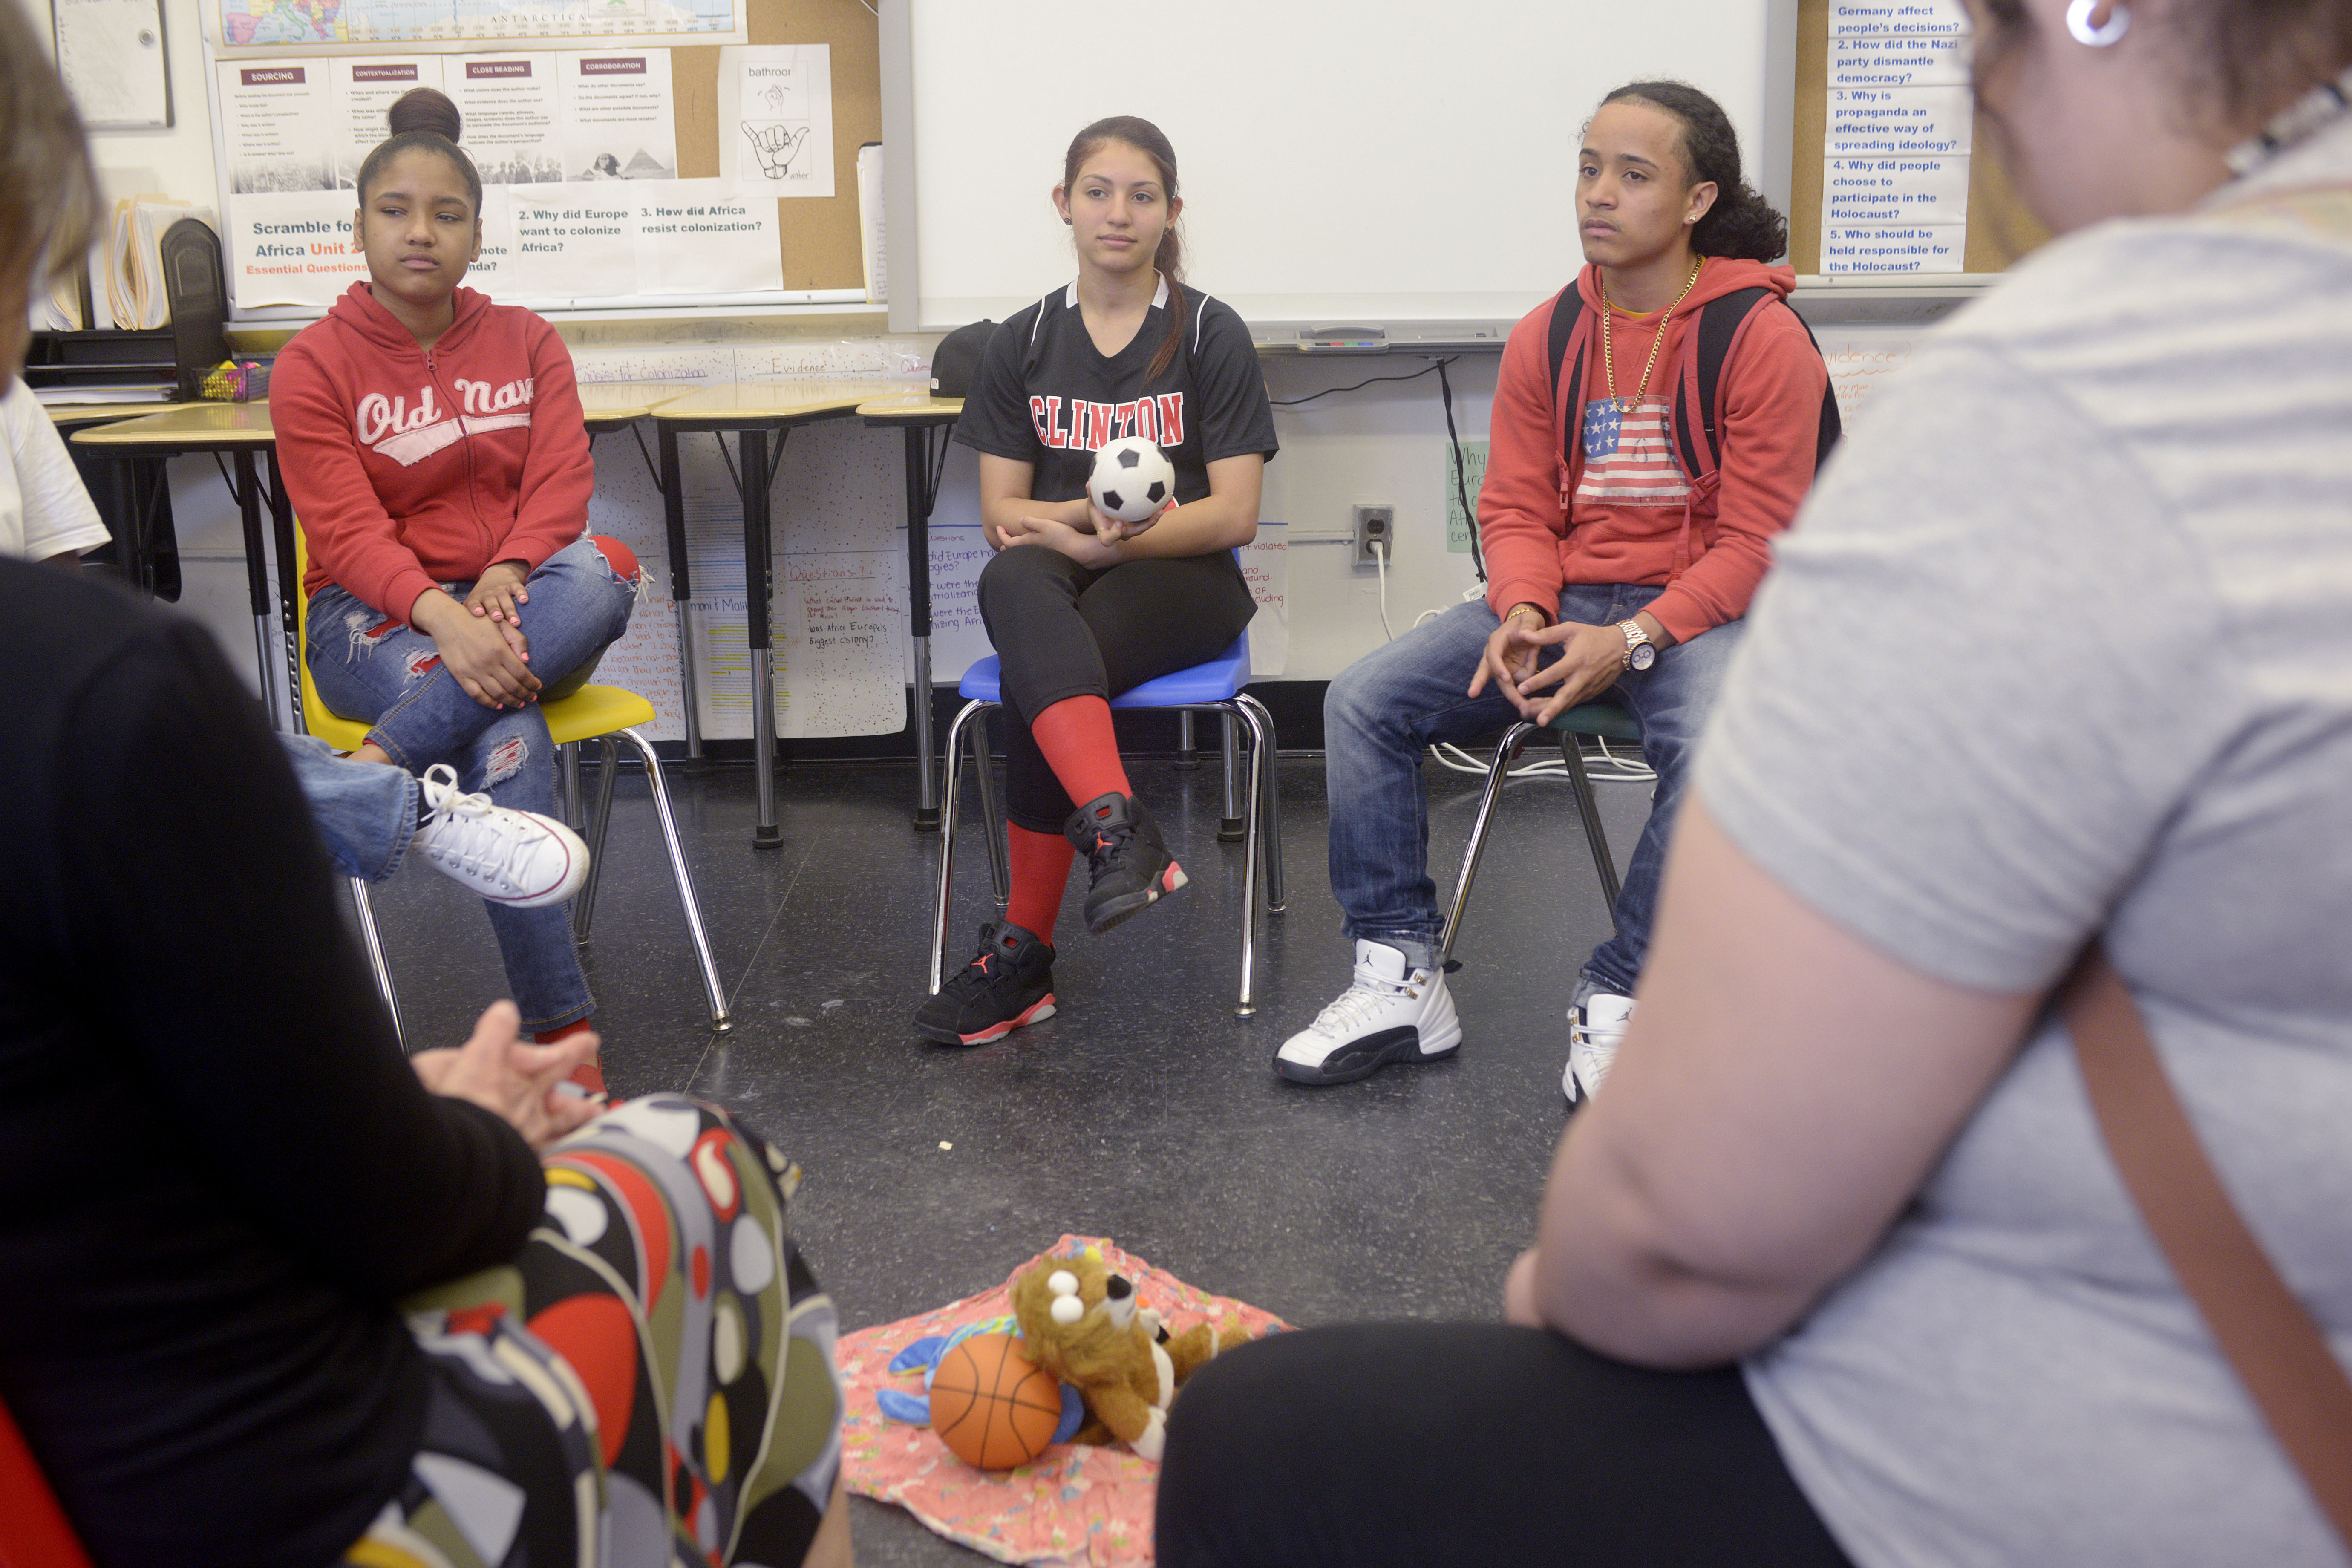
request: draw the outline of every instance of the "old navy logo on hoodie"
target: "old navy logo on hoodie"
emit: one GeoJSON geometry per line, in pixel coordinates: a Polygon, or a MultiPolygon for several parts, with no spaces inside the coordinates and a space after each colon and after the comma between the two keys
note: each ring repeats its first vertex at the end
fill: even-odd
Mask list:
{"type": "Polygon", "coordinates": [[[431,383],[418,389],[414,399],[372,392],[362,399],[354,414],[354,432],[360,444],[407,468],[466,436],[530,426],[534,379],[527,377],[500,385],[459,378],[451,384],[465,405],[462,413],[450,416],[440,407],[431,383]]]}

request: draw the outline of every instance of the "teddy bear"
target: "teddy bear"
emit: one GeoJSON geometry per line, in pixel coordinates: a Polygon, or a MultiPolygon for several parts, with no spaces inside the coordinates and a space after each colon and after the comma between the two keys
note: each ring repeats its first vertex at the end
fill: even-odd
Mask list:
{"type": "Polygon", "coordinates": [[[1240,1327],[1228,1328],[1221,1337],[1204,1323],[1171,1337],[1155,1310],[1139,1307],[1131,1281],[1109,1272],[1097,1251],[1087,1249],[1069,1258],[1045,1258],[1013,1282],[1010,1297],[1024,1349],[1038,1367],[1078,1389],[1091,1418],[1078,1428],[1075,1440],[1083,1443],[1124,1442],[1141,1457],[1158,1461],[1163,1449],[1167,1410],[1177,1388],[1202,1363],[1251,1337],[1240,1327]]]}

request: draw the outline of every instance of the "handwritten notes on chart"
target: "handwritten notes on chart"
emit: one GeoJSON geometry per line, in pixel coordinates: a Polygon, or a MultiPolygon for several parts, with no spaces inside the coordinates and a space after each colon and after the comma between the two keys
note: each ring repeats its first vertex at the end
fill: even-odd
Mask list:
{"type": "Polygon", "coordinates": [[[1825,273],[1927,273],[1963,271],[1973,117],[1966,55],[1969,21],[1961,0],[1831,0],[1821,270],[1825,273]]]}
{"type": "Polygon", "coordinates": [[[1909,362],[1918,341],[1913,331],[1882,326],[1858,326],[1839,330],[1823,329],[1817,338],[1838,403],[1842,424],[1849,433],[1876,397],[1880,389],[1909,362]]]}
{"type": "MultiPolygon", "coordinates": [[[[772,536],[772,660],[776,688],[776,734],[785,739],[894,733],[906,727],[907,593],[903,532],[892,526],[896,487],[904,486],[892,447],[845,423],[795,431],[780,462],[782,495],[772,536]]],[[[699,725],[709,739],[742,739],[752,733],[754,677],[748,642],[740,497],[709,436],[693,435],[680,440],[688,558],[694,593],[699,725]]]]}

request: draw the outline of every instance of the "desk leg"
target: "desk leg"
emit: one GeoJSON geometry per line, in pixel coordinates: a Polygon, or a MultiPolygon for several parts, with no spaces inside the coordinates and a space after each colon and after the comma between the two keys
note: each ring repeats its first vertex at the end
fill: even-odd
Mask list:
{"type": "Polygon", "coordinates": [[[262,501],[257,465],[250,448],[239,447],[232,457],[248,582],[249,608],[254,619],[258,679],[273,729],[289,729],[289,718],[278,677],[279,653],[273,646],[276,635],[268,581],[268,554],[261,519],[262,501]]]}
{"type": "Polygon", "coordinates": [[[911,823],[918,832],[939,832],[942,819],[933,727],[930,647],[931,620],[928,551],[928,519],[934,499],[929,488],[930,437],[927,429],[910,427],[904,431],[908,502],[909,628],[914,667],[912,698],[919,777],[917,803],[911,823]]]}
{"type": "Polygon", "coordinates": [[[770,458],[767,430],[748,428],[740,433],[740,479],[743,495],[748,658],[751,668],[757,809],[753,840],[755,847],[775,847],[782,842],[776,814],[774,767],[776,734],[774,714],[775,682],[772,668],[771,597],[772,587],[770,501],[770,458]]]}
{"type": "Polygon", "coordinates": [[[698,720],[698,679],[694,647],[694,610],[683,511],[682,472],[679,465],[677,432],[667,425],[656,421],[661,487],[673,598],[678,619],[686,752],[688,759],[698,760],[704,755],[698,720]]]}
{"type": "Polygon", "coordinates": [[[278,591],[278,609],[286,667],[286,689],[295,732],[308,733],[302,712],[300,668],[301,649],[298,616],[298,597],[302,586],[295,575],[296,549],[290,498],[286,494],[278,456],[273,445],[268,451],[268,498],[278,591]]]}

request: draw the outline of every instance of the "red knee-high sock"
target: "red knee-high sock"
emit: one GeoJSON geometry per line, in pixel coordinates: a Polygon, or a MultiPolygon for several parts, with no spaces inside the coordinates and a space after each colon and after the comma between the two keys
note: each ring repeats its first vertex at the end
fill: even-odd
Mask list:
{"type": "Polygon", "coordinates": [[[1074,805],[1082,805],[1108,793],[1131,795],[1132,792],[1119,757],[1110,711],[1104,699],[1089,695],[1069,698],[1050,706],[1031,720],[1030,729],[1035,742],[1074,805]]]}
{"type": "Polygon", "coordinates": [[[1022,926],[1050,944],[1075,854],[1074,847],[1061,834],[1040,834],[1009,824],[1011,889],[1005,917],[1011,923],[1022,926]]]}

